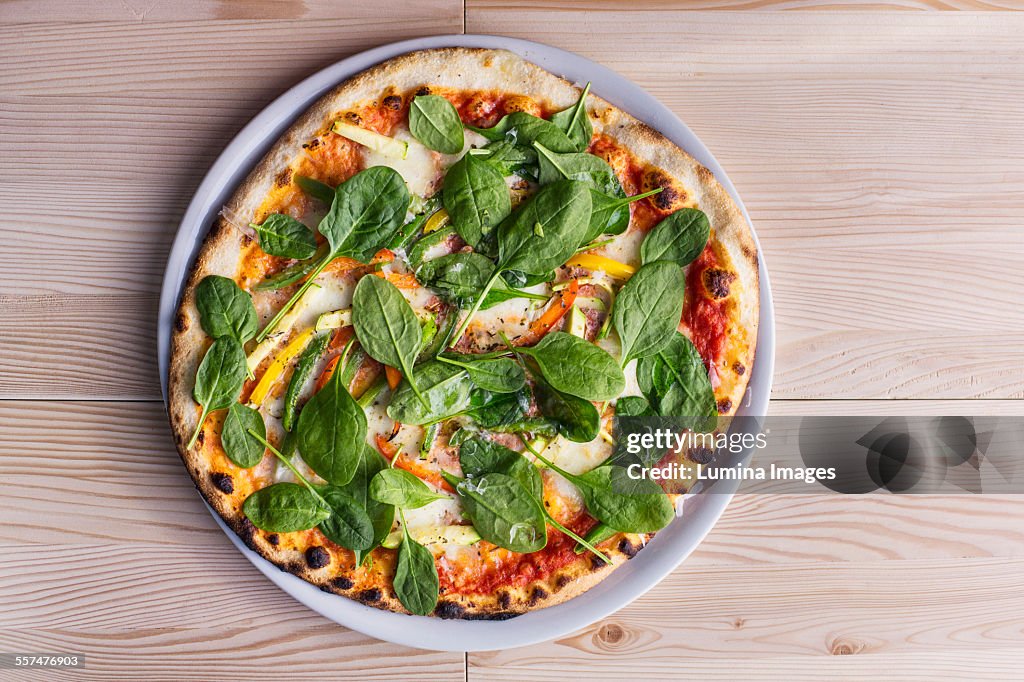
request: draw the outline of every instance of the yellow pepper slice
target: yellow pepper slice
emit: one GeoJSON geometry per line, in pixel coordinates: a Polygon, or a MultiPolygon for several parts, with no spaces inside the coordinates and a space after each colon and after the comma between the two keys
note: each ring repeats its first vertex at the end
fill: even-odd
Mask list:
{"type": "Polygon", "coordinates": [[[636,268],[632,266],[601,255],[582,253],[574,256],[567,261],[566,265],[571,266],[579,266],[594,271],[602,271],[614,278],[620,280],[627,280],[636,272],[636,268]]]}
{"type": "Polygon", "coordinates": [[[428,234],[444,227],[449,223],[449,215],[446,209],[442,208],[430,216],[425,225],[423,230],[424,234],[428,234]]]}
{"type": "Polygon", "coordinates": [[[314,333],[314,329],[308,329],[298,334],[292,341],[291,340],[275,358],[264,373],[251,395],[249,401],[250,405],[257,407],[261,405],[266,398],[270,390],[281,376],[289,360],[303,350],[314,333]]]}

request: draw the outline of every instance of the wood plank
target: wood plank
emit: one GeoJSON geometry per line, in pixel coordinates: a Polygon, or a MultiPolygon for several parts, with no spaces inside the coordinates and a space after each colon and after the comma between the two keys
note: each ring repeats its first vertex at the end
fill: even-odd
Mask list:
{"type": "MultiPolygon", "coordinates": [[[[794,398],[1022,397],[1024,388],[1024,311],[1012,297],[1022,279],[1024,143],[1014,132],[1024,124],[1024,104],[1018,96],[1024,68],[1016,56],[1023,17],[964,14],[885,15],[885,21],[852,22],[845,16],[805,13],[732,14],[652,10],[630,14],[637,49],[627,54],[614,49],[622,24],[611,11],[588,13],[585,32],[571,30],[579,15],[544,4],[470,3],[467,18],[475,32],[507,31],[577,50],[631,77],[677,111],[718,155],[746,199],[764,246],[778,308],[779,345],[775,395],[794,398]],[[963,255],[981,244],[1000,244],[984,255],[985,268],[963,255]]],[[[292,21],[265,21],[256,32],[222,21],[0,27],[0,58],[13,66],[0,75],[0,101],[9,115],[0,120],[0,197],[10,209],[0,220],[0,258],[7,264],[0,275],[6,315],[0,323],[0,398],[154,398],[158,395],[150,357],[153,328],[147,309],[158,292],[168,244],[193,189],[223,143],[258,109],[302,75],[379,39],[370,3],[358,3],[350,20],[317,20],[296,48],[292,21]],[[57,295],[46,308],[128,311],[127,324],[96,324],[85,315],[48,332],[51,346],[78,360],[78,373],[69,373],[53,352],[28,365],[22,361],[41,333],[27,324],[40,318],[37,297],[57,295]],[[112,364],[108,348],[123,348],[127,326],[137,345],[112,364]],[[120,44],[116,62],[107,49],[114,38],[120,44]]],[[[392,38],[418,31],[453,31],[462,17],[430,5],[416,27],[399,21],[392,38]]]]}
{"type": "MultiPolygon", "coordinates": [[[[673,0],[639,0],[628,5],[629,12],[666,10],[705,11],[709,10],[746,11],[818,11],[871,12],[900,10],[933,11],[967,10],[974,11],[1019,10],[1023,6],[1015,0],[673,0]]],[[[623,5],[615,0],[571,0],[567,2],[555,3],[545,0],[470,0],[467,4],[477,9],[512,11],[543,11],[554,8],[591,14],[602,12],[623,14],[623,5]]]]}
{"type": "MultiPolygon", "coordinates": [[[[306,680],[343,679],[396,680],[417,679],[455,681],[465,680],[463,654],[430,652],[387,644],[339,627],[293,602],[294,607],[303,610],[305,621],[266,624],[263,628],[236,627],[154,628],[109,629],[93,630],[50,628],[42,624],[36,629],[0,628],[0,647],[5,651],[32,653],[65,652],[84,654],[87,661],[82,669],[48,670],[43,678],[38,671],[0,671],[0,680],[148,680],[174,682],[185,680],[262,680],[273,679],[306,680]]],[[[188,604],[187,596],[178,609],[188,604]]],[[[232,604],[237,608],[237,594],[232,604]]]]}

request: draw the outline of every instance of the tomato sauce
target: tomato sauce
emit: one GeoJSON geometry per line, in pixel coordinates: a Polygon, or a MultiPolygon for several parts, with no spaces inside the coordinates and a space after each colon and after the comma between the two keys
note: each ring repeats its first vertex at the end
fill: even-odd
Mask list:
{"type": "Polygon", "coordinates": [[[706,272],[718,265],[718,260],[710,242],[700,256],[690,265],[687,273],[686,294],[683,313],[683,322],[691,333],[691,339],[706,364],[710,367],[716,364],[722,354],[726,336],[726,324],[727,316],[724,302],[714,300],[706,295],[703,279],[706,272]]]}

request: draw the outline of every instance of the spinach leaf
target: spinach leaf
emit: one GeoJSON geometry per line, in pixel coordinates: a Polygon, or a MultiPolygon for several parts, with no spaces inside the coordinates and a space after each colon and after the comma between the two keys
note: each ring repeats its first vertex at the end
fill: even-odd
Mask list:
{"type": "Polygon", "coordinates": [[[268,277],[254,287],[255,291],[266,291],[282,289],[299,281],[312,271],[328,255],[329,245],[324,243],[317,250],[312,258],[297,262],[268,277]]]}
{"type": "Polygon", "coordinates": [[[514,423],[522,420],[530,405],[529,393],[523,390],[512,393],[494,393],[480,389],[475,389],[471,395],[470,407],[462,413],[472,419],[479,428],[498,431],[514,423]]]}
{"type": "Polygon", "coordinates": [[[578,100],[573,106],[552,115],[550,121],[566,133],[569,138],[574,144],[576,149],[581,152],[585,151],[589,146],[593,133],[593,128],[586,109],[586,98],[590,90],[590,83],[588,83],[582,92],[578,100]]]}
{"type": "Polygon", "coordinates": [[[242,506],[243,513],[258,529],[280,533],[307,530],[326,520],[331,513],[314,492],[299,484],[283,481],[258,490],[247,497],[242,506]]]}
{"type": "Polygon", "coordinates": [[[518,352],[533,358],[547,382],[557,391],[592,401],[610,400],[618,396],[625,388],[625,379],[622,371],[610,354],[603,349],[579,337],[563,332],[550,332],[535,346],[517,348],[518,352]]]}
{"type": "Polygon", "coordinates": [[[374,166],[357,173],[337,188],[335,200],[329,213],[320,223],[319,230],[328,240],[334,257],[347,256],[366,262],[381,248],[391,240],[403,224],[411,198],[406,184],[397,171],[385,166],[374,166]]]}
{"type": "Polygon", "coordinates": [[[405,249],[419,236],[428,219],[438,210],[440,203],[439,196],[435,195],[425,201],[421,210],[417,213],[413,219],[403,225],[387,245],[390,250],[405,249]]]}
{"type": "Polygon", "coordinates": [[[449,214],[452,225],[465,242],[475,248],[511,211],[510,192],[500,172],[493,166],[480,159],[477,155],[467,154],[449,169],[445,177],[442,195],[444,205],[449,214]]]}
{"type": "Polygon", "coordinates": [[[659,187],[651,191],[627,197],[611,196],[597,192],[592,192],[592,209],[588,232],[583,242],[589,242],[604,234],[621,234],[628,228],[630,220],[630,213],[629,204],[659,193],[664,189],[659,187]]]}
{"type": "Polygon", "coordinates": [[[289,382],[284,399],[284,411],[282,417],[282,426],[287,431],[291,431],[294,425],[300,393],[312,374],[317,362],[325,350],[331,338],[331,334],[322,334],[311,339],[298,360],[289,382]]]}
{"type": "Polygon", "coordinates": [[[636,371],[638,385],[659,415],[677,417],[695,421],[687,425],[694,430],[713,431],[718,414],[717,404],[706,366],[692,342],[683,334],[676,332],[668,345],[655,354],[640,359],[637,364],[636,371]]]}
{"type": "Polygon", "coordinates": [[[243,344],[255,335],[258,327],[258,319],[251,297],[238,286],[234,280],[217,275],[209,275],[200,282],[196,289],[196,306],[200,314],[200,322],[204,331],[215,339],[226,336],[233,337],[243,344]]]}
{"type": "MultiPolygon", "coordinates": [[[[457,305],[451,307],[445,314],[443,322],[437,331],[421,349],[417,357],[417,363],[422,363],[435,358],[448,344],[451,336],[458,324],[460,309],[457,305]]],[[[418,376],[418,381],[422,387],[422,378],[418,376]]]]}
{"type": "Polygon", "coordinates": [[[522,368],[515,362],[508,358],[487,358],[479,360],[474,360],[472,355],[462,355],[457,358],[442,356],[438,356],[438,360],[466,369],[472,382],[480,388],[496,393],[513,393],[521,389],[525,384],[525,374],[522,368]]]}
{"type": "MultiPolygon", "coordinates": [[[[547,545],[547,534],[545,517],[539,501],[515,479],[503,473],[488,473],[474,479],[464,479],[456,484],[456,490],[461,499],[463,511],[483,539],[514,552],[526,553],[538,551],[547,545]]],[[[457,479],[446,475],[450,483],[457,479]]]]}
{"type": "Polygon", "coordinates": [[[654,416],[655,414],[647,399],[641,396],[625,396],[618,399],[615,406],[615,415],[618,417],[654,416]]]}
{"type": "Polygon", "coordinates": [[[534,374],[534,394],[541,414],[556,423],[560,434],[569,440],[582,443],[590,442],[599,435],[600,427],[600,415],[596,407],[587,400],[558,391],[540,377],[534,374]]]}
{"type": "Polygon", "coordinates": [[[342,381],[342,372],[335,371],[324,387],[309,400],[300,413],[296,428],[298,448],[304,461],[319,475],[332,484],[343,486],[352,479],[359,464],[360,454],[364,446],[367,432],[367,421],[364,411],[349,393],[342,381]]]}
{"type": "Polygon", "coordinates": [[[411,103],[409,113],[409,128],[413,136],[426,147],[445,154],[458,154],[464,146],[464,137],[463,126],[457,111],[450,101],[443,97],[435,95],[417,95],[411,103]]]}
{"type": "Polygon", "coordinates": [[[307,226],[289,215],[274,213],[265,218],[262,224],[251,223],[250,226],[257,232],[261,249],[269,255],[302,260],[310,258],[315,254],[317,247],[315,236],[307,226]]]}
{"type": "MultiPolygon", "coordinates": [[[[584,535],[584,539],[593,546],[605,541],[611,538],[619,532],[600,522],[584,535]]],[[[589,549],[582,544],[578,544],[574,549],[575,554],[581,554],[589,549]]]]}
{"type": "Polygon", "coordinates": [[[659,261],[642,266],[621,289],[613,305],[612,320],[620,339],[622,351],[620,365],[624,367],[632,359],[653,355],[670,343],[681,319],[684,299],[685,278],[680,267],[673,263],[659,261]]]}
{"type": "Polygon", "coordinates": [[[416,269],[416,277],[422,284],[436,290],[448,301],[460,304],[474,301],[493,274],[494,264],[487,258],[479,253],[469,252],[457,252],[424,262],[416,269]]]}
{"type": "Polygon", "coordinates": [[[415,615],[427,615],[436,607],[439,591],[439,579],[433,554],[410,536],[403,517],[403,539],[398,551],[396,568],[393,583],[397,597],[404,607],[415,615]]]}
{"type": "Polygon", "coordinates": [[[664,491],[650,479],[631,479],[624,468],[611,465],[603,465],[581,475],[572,474],[558,467],[535,451],[535,456],[569,481],[579,490],[589,513],[599,521],[620,532],[642,533],[655,532],[668,525],[674,517],[674,508],[664,491]]]}
{"type": "Polygon", "coordinates": [[[528,434],[536,437],[541,437],[552,438],[558,434],[558,426],[552,421],[543,417],[537,417],[533,418],[522,418],[497,425],[484,427],[491,431],[502,433],[528,434]]]}
{"type": "Polygon", "coordinates": [[[370,496],[370,483],[377,473],[387,468],[388,463],[376,450],[364,443],[357,467],[352,480],[341,489],[358,502],[369,516],[373,529],[372,545],[362,550],[355,550],[355,566],[361,565],[371,551],[379,545],[390,532],[394,523],[395,513],[394,506],[378,502],[370,496]]]}
{"type": "Polygon", "coordinates": [[[422,331],[417,316],[408,302],[397,288],[384,278],[369,275],[361,278],[355,289],[352,302],[352,321],[356,336],[365,352],[379,362],[400,369],[416,395],[423,401],[413,373],[413,367],[422,343],[422,331]]]}
{"type": "Polygon", "coordinates": [[[549,300],[550,296],[546,294],[532,293],[508,286],[503,277],[497,280],[495,284],[487,294],[480,307],[481,310],[486,310],[500,304],[511,300],[522,299],[537,301],[545,301],[549,300]]]}
{"type": "Polygon", "coordinates": [[[297,186],[311,196],[319,200],[329,207],[333,203],[335,196],[335,188],[311,177],[300,175],[294,175],[293,179],[297,186]]]}
{"type": "Polygon", "coordinates": [[[341,546],[353,550],[368,550],[374,543],[374,527],[370,517],[362,505],[342,488],[336,486],[329,485],[320,487],[318,491],[330,507],[331,515],[319,524],[319,528],[328,539],[341,546]]]}
{"type": "Polygon", "coordinates": [[[459,452],[460,466],[465,477],[469,479],[477,479],[489,473],[502,473],[514,478],[537,500],[541,500],[543,493],[542,481],[537,467],[530,462],[519,453],[494,442],[473,436],[462,443],[459,452]]]}
{"type": "Polygon", "coordinates": [[[260,463],[266,450],[261,440],[250,435],[249,430],[255,431],[262,439],[266,439],[266,428],[261,414],[255,409],[236,402],[230,405],[221,432],[221,440],[225,453],[231,461],[239,467],[248,469],[260,463]]]}
{"type": "Polygon", "coordinates": [[[543,186],[564,178],[585,183],[598,192],[616,198],[625,198],[626,196],[621,184],[614,170],[601,158],[591,154],[582,152],[560,153],[553,152],[539,143],[534,143],[539,155],[540,170],[539,181],[543,186]]]}
{"type": "Polygon", "coordinates": [[[418,381],[427,406],[416,397],[407,381],[403,381],[395,392],[387,409],[388,417],[405,424],[424,425],[450,417],[460,413],[470,405],[471,384],[466,380],[467,374],[464,369],[438,361],[428,361],[417,367],[418,381]]]}
{"type": "Polygon", "coordinates": [[[370,496],[378,502],[395,506],[404,509],[413,509],[422,507],[434,501],[448,499],[446,495],[436,493],[419,478],[406,470],[397,468],[386,468],[375,475],[370,484],[370,496]]]}
{"type": "Polygon", "coordinates": [[[382,246],[390,242],[402,226],[411,198],[407,187],[398,172],[383,166],[375,166],[357,173],[337,188],[331,209],[317,227],[329,244],[328,252],[309,273],[306,280],[256,337],[258,342],[264,339],[313,284],[317,276],[338,256],[350,256],[364,262],[368,261],[382,246]]]}
{"type": "Polygon", "coordinates": [[[198,367],[193,394],[196,401],[203,407],[195,430],[186,448],[191,449],[198,437],[206,418],[210,412],[227,408],[239,398],[246,376],[245,355],[240,342],[232,336],[223,336],[214,340],[198,367]]]}
{"type": "Polygon", "coordinates": [[[563,130],[551,122],[524,112],[514,112],[503,117],[494,127],[486,129],[469,126],[473,130],[491,141],[507,140],[515,144],[529,147],[535,142],[539,142],[549,149],[561,152],[575,151],[576,147],[563,130]]]}
{"type": "Polygon", "coordinates": [[[701,210],[685,208],[676,211],[661,221],[645,238],[641,246],[641,258],[643,264],[659,261],[671,261],[683,268],[697,258],[705,248],[710,234],[710,225],[706,215],[701,210]]]}
{"type": "Polygon", "coordinates": [[[533,148],[502,139],[491,143],[478,150],[470,150],[469,153],[478,156],[485,162],[492,166],[503,176],[517,174],[535,181],[538,173],[537,166],[537,153],[533,148]]]}
{"type": "Polygon", "coordinates": [[[590,192],[583,183],[564,180],[545,185],[529,200],[500,225],[498,232],[499,270],[516,270],[528,274],[543,275],[562,265],[574,253],[587,229],[591,205],[590,192]]]}

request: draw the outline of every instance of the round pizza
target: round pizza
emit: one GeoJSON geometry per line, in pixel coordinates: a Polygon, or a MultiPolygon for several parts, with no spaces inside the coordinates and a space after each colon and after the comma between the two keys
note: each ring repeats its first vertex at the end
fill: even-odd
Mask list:
{"type": "MultiPolygon", "coordinates": [[[[295,121],[238,188],[207,236],[183,292],[174,325],[169,390],[169,415],[180,454],[204,498],[254,551],[322,589],[387,610],[446,618],[504,618],[564,601],[599,583],[675,518],[675,504],[685,489],[634,476],[614,455],[618,417],[732,415],[741,401],[753,363],[758,322],[758,257],[749,226],[712,173],[656,131],[591,93],[507,51],[452,48],[414,52],[385,62],[339,85],[295,121]]],[[[706,464],[714,451],[697,448],[673,454],[706,464]]]]}

